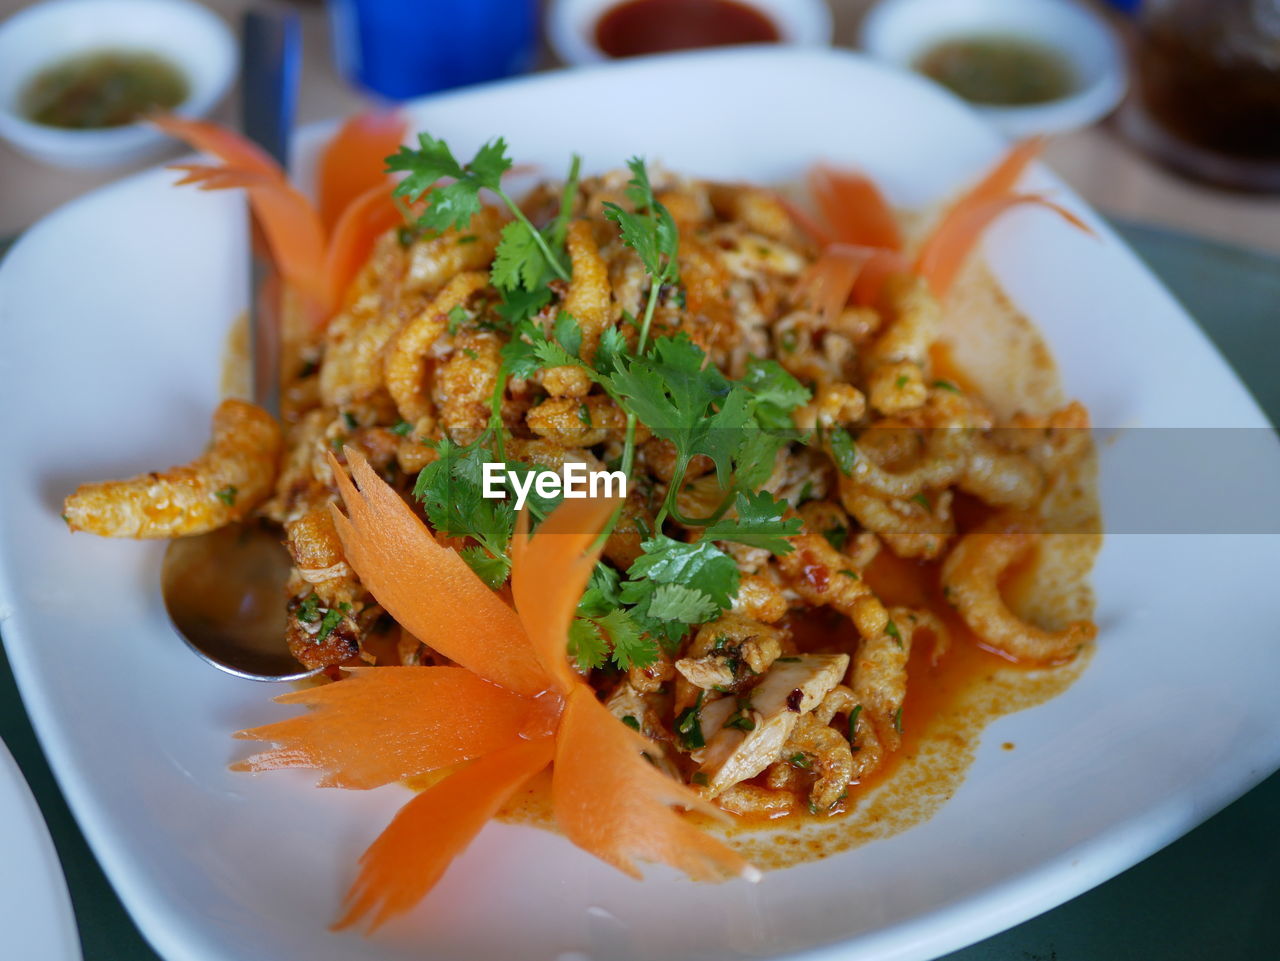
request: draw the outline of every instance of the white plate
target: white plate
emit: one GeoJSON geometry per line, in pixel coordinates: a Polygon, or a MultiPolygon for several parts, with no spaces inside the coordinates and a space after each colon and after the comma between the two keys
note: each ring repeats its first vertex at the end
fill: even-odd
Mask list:
{"type": "Polygon", "coordinates": [[[8,958],[47,961],[81,961],[78,933],[60,862],[39,808],[8,748],[0,741],[0,848],[5,854],[0,860],[0,955],[8,958]]]}
{"type": "MultiPolygon", "coordinates": [[[[368,939],[326,931],[359,854],[408,795],[396,785],[365,794],[313,790],[302,772],[252,778],[225,769],[244,749],[228,733],[291,713],[267,703],[271,690],[215,672],[186,652],[166,623],[156,583],[163,545],[70,537],[58,517],[60,500],[78,482],[185,460],[203,445],[228,324],[245,303],[244,215],[238,198],[169,188],[175,175],[157,169],[80,199],[31,230],[0,269],[0,404],[6,438],[0,463],[0,601],[13,608],[4,628],[16,677],[65,794],[119,894],[157,950],[174,961],[460,959],[494,961],[756,958],[808,951],[807,958],[920,959],[959,947],[1056,905],[1152,853],[1252,786],[1280,763],[1279,594],[1274,588],[1276,536],[1110,536],[1095,573],[1101,640],[1091,667],[1063,697],[994,724],[963,787],[932,820],[892,839],[767,877],[762,884],[694,885],[659,869],[639,885],[547,832],[492,824],[415,916],[368,939]]],[[[846,54],[753,50],[693,55],[541,77],[445,96],[413,107],[413,119],[466,152],[493,135],[506,135],[517,158],[560,169],[575,148],[597,169],[641,151],[683,171],[772,182],[794,177],[818,156],[867,168],[901,205],[938,201],[1000,155],[1000,138],[932,85],[846,54]]],[[[1061,198],[1099,228],[1093,239],[1038,211],[1017,211],[990,233],[986,251],[1012,295],[1052,341],[1070,392],[1089,405],[1099,425],[1263,427],[1262,414],[1192,322],[1119,241],[1066,190],[1061,198]]],[[[1257,504],[1274,493],[1280,455],[1269,441],[1252,474],[1257,504]]],[[[304,162],[322,132],[302,137],[304,162]]],[[[1034,187],[1060,186],[1037,170],[1034,187]]]]}

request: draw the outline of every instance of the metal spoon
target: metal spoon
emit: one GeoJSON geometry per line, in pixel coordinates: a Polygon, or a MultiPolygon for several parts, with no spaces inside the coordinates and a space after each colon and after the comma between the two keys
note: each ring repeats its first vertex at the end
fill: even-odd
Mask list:
{"type": "MultiPolygon", "coordinates": [[[[306,670],[286,649],[285,589],[291,563],[278,528],[254,519],[205,534],[172,540],[164,558],[161,579],[163,597],[170,620],[191,649],[210,664],[235,676],[264,681],[287,681],[309,677],[323,669],[306,670]]],[[[287,169],[289,141],[300,61],[300,38],[298,18],[250,12],[245,15],[242,54],[242,112],[246,134],[287,169]]],[[[280,380],[278,306],[263,294],[277,288],[270,284],[272,265],[253,251],[265,249],[260,237],[251,238],[249,340],[254,402],[278,417],[280,380]]]]}

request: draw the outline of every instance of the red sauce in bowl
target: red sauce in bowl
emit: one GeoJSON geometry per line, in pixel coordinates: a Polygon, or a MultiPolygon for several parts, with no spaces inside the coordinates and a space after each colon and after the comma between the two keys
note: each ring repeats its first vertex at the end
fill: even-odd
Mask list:
{"type": "Polygon", "coordinates": [[[627,0],[606,11],[597,23],[595,31],[596,43],[609,57],[620,58],[654,53],[726,45],[778,42],[781,38],[777,25],[759,10],[734,0],[627,0]]]}

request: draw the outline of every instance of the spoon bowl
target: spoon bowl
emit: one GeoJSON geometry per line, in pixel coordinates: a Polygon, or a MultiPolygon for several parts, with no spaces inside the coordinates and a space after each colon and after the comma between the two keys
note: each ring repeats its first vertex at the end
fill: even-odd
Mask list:
{"type": "Polygon", "coordinates": [[[229,525],[206,534],[172,540],[165,554],[161,576],[162,592],[169,617],[189,648],[213,666],[241,678],[266,681],[287,681],[311,677],[323,669],[305,669],[286,648],[286,612],[283,600],[290,567],[290,556],[281,543],[279,530],[259,521],[229,525]]]}

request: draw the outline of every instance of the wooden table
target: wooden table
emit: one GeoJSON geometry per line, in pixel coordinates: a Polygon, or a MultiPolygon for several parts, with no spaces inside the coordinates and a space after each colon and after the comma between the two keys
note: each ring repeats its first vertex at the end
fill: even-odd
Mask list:
{"type": "MultiPolygon", "coordinates": [[[[1280,198],[1231,193],[1195,184],[1156,167],[1117,137],[1106,125],[1061,136],[1047,150],[1047,162],[1089,202],[1107,214],[1178,228],[1240,245],[1280,251],[1280,198]]],[[[0,144],[0,237],[14,235],[66,201],[143,166],[91,172],[66,171],[43,167],[0,144]]],[[[290,4],[301,13],[307,55],[298,113],[302,123],[347,113],[360,108],[366,101],[337,76],[330,53],[328,22],[319,3],[290,4]]],[[[831,0],[836,16],[836,44],[855,47],[858,23],[870,0],[831,0]]],[[[235,23],[250,0],[205,0],[206,4],[235,23]]],[[[0,19],[28,4],[28,0],[0,0],[0,19]]],[[[219,119],[234,120],[234,96],[218,112],[219,119]]],[[[544,52],[543,65],[555,66],[553,56],[544,52]]]]}

